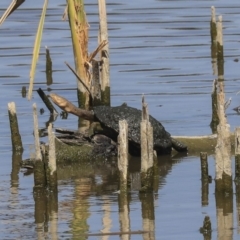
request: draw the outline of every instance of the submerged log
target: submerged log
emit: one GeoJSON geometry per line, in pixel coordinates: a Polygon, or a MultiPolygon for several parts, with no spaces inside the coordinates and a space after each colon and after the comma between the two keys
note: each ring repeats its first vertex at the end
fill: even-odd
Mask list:
{"type": "MultiPolygon", "coordinates": [[[[215,149],[217,142],[217,134],[210,134],[212,135],[194,136],[171,136],[175,139],[180,141],[188,146],[188,153],[191,154],[196,154],[197,157],[201,151],[208,152],[206,153],[211,154],[215,153],[215,149]]],[[[232,132],[230,136],[230,141],[232,153],[234,151],[234,147],[235,143],[234,135],[232,132]]]]}

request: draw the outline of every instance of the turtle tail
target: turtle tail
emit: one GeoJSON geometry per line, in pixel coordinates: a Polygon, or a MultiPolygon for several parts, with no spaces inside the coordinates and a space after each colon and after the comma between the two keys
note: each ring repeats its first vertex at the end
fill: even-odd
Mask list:
{"type": "Polygon", "coordinates": [[[187,152],[188,150],[187,146],[181,142],[173,138],[171,138],[172,144],[172,146],[176,151],[181,152],[187,152]]]}

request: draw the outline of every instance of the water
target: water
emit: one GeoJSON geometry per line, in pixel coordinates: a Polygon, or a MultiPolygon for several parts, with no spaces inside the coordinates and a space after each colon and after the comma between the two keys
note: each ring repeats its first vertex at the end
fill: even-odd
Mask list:
{"type": "MultiPolygon", "coordinates": [[[[223,14],[226,93],[226,98],[232,97],[232,103],[227,110],[228,120],[232,130],[239,125],[239,116],[231,109],[239,105],[239,96],[235,94],[239,89],[239,63],[233,60],[239,57],[239,4],[237,0],[225,1],[221,0],[209,1],[156,1],[152,0],[132,2],[126,1],[119,2],[112,0],[107,2],[111,71],[111,101],[113,106],[126,102],[131,106],[140,108],[142,94],[145,94],[150,113],[160,121],[172,135],[191,135],[210,134],[211,108],[211,91],[214,78],[210,53],[210,36],[209,23],[211,6],[215,5],[217,15],[223,14]]],[[[20,131],[24,147],[23,159],[28,158],[33,151],[32,120],[32,105],[35,101],[39,109],[44,107],[45,113],[39,116],[39,125],[42,129],[50,117],[37,93],[33,92],[33,99],[29,101],[22,97],[21,90],[23,86],[28,87],[32,48],[43,1],[26,1],[16,12],[12,14],[0,28],[0,79],[1,113],[0,146],[1,157],[0,182],[1,207],[0,216],[0,239],[26,239],[43,238],[38,231],[40,227],[35,224],[35,203],[32,195],[33,175],[25,176],[21,170],[18,181],[11,185],[11,144],[7,108],[7,103],[12,101],[16,103],[20,131]]],[[[210,216],[213,228],[212,239],[216,239],[218,233],[214,189],[214,183],[209,186],[209,206],[201,207],[201,193],[200,168],[198,157],[188,156],[167,161],[161,164],[160,173],[159,188],[154,200],[155,224],[155,239],[203,239],[202,235],[198,231],[206,214],[210,216]]],[[[92,169],[92,177],[79,174],[80,170],[70,169],[67,174],[59,174],[58,220],[55,226],[59,239],[73,238],[80,232],[98,233],[105,228],[112,232],[120,231],[118,204],[118,195],[112,193],[117,190],[114,178],[111,182],[112,166],[106,169],[92,169]],[[89,189],[85,196],[81,196],[81,188],[86,185],[89,189]],[[81,183],[81,179],[88,182],[81,183]]],[[[60,0],[49,3],[41,51],[36,74],[34,89],[42,88],[45,92],[52,91],[61,95],[76,103],[76,80],[65,65],[64,60],[73,66],[72,48],[68,23],[60,20],[65,6],[65,0],[60,0]],[[53,64],[53,83],[50,87],[46,85],[45,68],[45,46],[49,47],[53,64]]],[[[98,10],[97,1],[88,1],[86,7],[90,28],[89,52],[93,51],[97,46],[98,10]]],[[[129,215],[131,230],[142,230],[142,208],[137,189],[131,191],[130,211],[129,215]]],[[[70,115],[67,120],[59,119],[54,123],[54,127],[77,128],[78,123],[76,117],[70,115]]],[[[236,208],[234,208],[234,223],[229,239],[239,239],[236,208]]],[[[11,1],[4,0],[0,1],[0,13],[1,15],[11,1]]],[[[214,178],[214,158],[209,156],[210,173],[214,178]]],[[[46,238],[52,238],[50,225],[55,223],[51,220],[45,231],[46,238]]],[[[130,239],[141,239],[142,235],[132,235],[130,239]]],[[[138,169],[132,169],[132,174],[137,176],[138,169]]],[[[119,236],[112,236],[108,239],[119,239],[119,236]]]]}

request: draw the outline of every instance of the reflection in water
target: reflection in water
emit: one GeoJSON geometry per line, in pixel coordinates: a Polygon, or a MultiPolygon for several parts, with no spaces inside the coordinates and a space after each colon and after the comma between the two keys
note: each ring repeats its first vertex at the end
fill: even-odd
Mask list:
{"type": "Polygon", "coordinates": [[[146,240],[155,240],[155,218],[154,199],[154,195],[150,193],[144,194],[145,193],[141,193],[140,196],[140,200],[142,204],[142,229],[148,233],[146,233],[143,234],[143,239],[146,240]]]}
{"type": "MultiPolygon", "coordinates": [[[[103,214],[102,221],[103,229],[100,231],[103,233],[109,233],[111,229],[112,225],[111,212],[111,203],[107,195],[103,195],[102,197],[103,201],[102,210],[103,210],[103,214]]],[[[107,235],[103,236],[102,235],[102,240],[106,240],[109,239],[109,236],[107,235]]]]}
{"type": "MultiPolygon", "coordinates": [[[[110,44],[112,105],[118,105],[125,101],[134,107],[138,107],[139,99],[143,92],[149,97],[149,105],[156,118],[164,122],[166,129],[176,135],[188,135],[209,134],[209,120],[211,116],[210,99],[209,93],[212,83],[212,71],[210,66],[209,41],[209,1],[138,1],[137,6],[135,1],[124,1],[120,3],[114,0],[108,2],[108,12],[110,44]]],[[[30,107],[28,101],[21,97],[21,87],[26,84],[29,77],[29,61],[32,51],[33,37],[36,27],[36,23],[34,19],[38,19],[42,3],[35,1],[29,1],[6,20],[1,29],[1,42],[0,55],[3,60],[0,67],[1,89],[1,154],[2,165],[0,170],[1,186],[1,212],[0,216],[1,224],[0,239],[20,239],[23,235],[35,240],[34,224],[31,177],[17,177],[17,167],[12,169],[12,183],[9,182],[11,153],[9,145],[8,121],[5,116],[7,102],[12,101],[19,102],[20,114],[24,117],[20,124],[24,144],[32,144],[32,131],[26,121],[30,107]],[[9,186],[13,185],[19,181],[18,195],[13,200],[15,207],[8,203],[9,186]]],[[[158,207],[154,208],[157,220],[156,234],[165,234],[161,239],[199,239],[197,228],[200,216],[203,212],[212,213],[213,203],[203,209],[194,203],[201,201],[200,191],[196,186],[200,185],[198,163],[189,161],[185,175],[182,175],[184,162],[188,161],[187,156],[182,163],[172,166],[171,158],[168,163],[159,165],[159,184],[156,183],[155,191],[159,192],[158,207]],[[169,189],[176,187],[186,180],[186,189],[181,189],[189,194],[189,198],[181,198],[169,189]],[[191,214],[185,209],[192,209],[191,224],[185,228],[184,221],[178,222],[180,213],[191,214]],[[178,214],[172,214],[168,207],[175,209],[176,198],[178,198],[178,214]],[[169,230],[168,226],[177,222],[176,228],[169,230]]],[[[64,92],[71,100],[75,101],[75,95],[76,83],[66,70],[63,62],[72,58],[68,24],[59,20],[66,2],[63,0],[58,3],[54,1],[50,3],[45,31],[45,42],[50,48],[54,65],[52,89],[64,92]]],[[[227,80],[227,94],[234,94],[239,81],[238,69],[232,59],[239,56],[239,41],[237,32],[239,31],[239,0],[230,1],[216,0],[216,4],[221,7],[221,12],[225,17],[224,27],[228,32],[225,44],[226,55],[225,64],[225,76],[227,80]]],[[[57,230],[59,237],[72,231],[72,225],[68,223],[75,219],[72,215],[73,204],[83,204],[89,201],[88,197],[80,196],[82,201],[75,201],[79,196],[75,188],[75,182],[70,180],[75,176],[79,176],[78,170],[74,169],[71,174],[59,178],[59,203],[64,207],[59,209],[61,215],[57,230]]],[[[114,215],[114,209],[117,205],[112,194],[117,189],[113,177],[109,178],[109,182],[105,182],[103,186],[93,192],[109,197],[109,206],[113,214],[112,218],[113,226],[118,223],[118,216],[114,215]]],[[[95,37],[98,30],[98,17],[96,13],[96,3],[89,0],[86,11],[90,13],[90,35],[95,37]]],[[[42,62],[42,54],[39,62],[36,83],[38,87],[46,88],[45,74],[45,58],[42,62]]],[[[131,227],[141,228],[141,218],[138,218],[139,200],[135,198],[131,203],[129,211],[135,220],[131,227]]],[[[63,121],[59,118],[55,124],[61,127],[77,126],[76,119],[63,121]]],[[[230,121],[233,128],[239,124],[237,115],[230,115],[230,121]]],[[[92,209],[82,207],[83,214],[91,214],[85,218],[91,221],[92,209]]],[[[89,231],[98,232],[104,228],[89,224],[89,231]]],[[[134,169],[131,173],[136,181],[139,176],[136,167],[132,165],[134,169]]],[[[1,12],[9,2],[5,0],[0,0],[1,12]]],[[[213,199],[214,191],[209,187],[209,202],[213,199]]],[[[56,226],[54,220],[47,229],[45,223],[45,234],[49,233],[52,224],[56,226]]],[[[40,120],[42,125],[47,121],[45,113],[40,120]]],[[[233,228],[234,240],[239,238],[239,234],[233,228]]],[[[92,204],[97,205],[96,196],[92,194],[92,204]]],[[[217,224],[215,214],[211,217],[213,225],[217,224]]],[[[217,239],[217,231],[213,231],[213,239],[217,239]]],[[[131,193],[132,199],[136,193],[133,189],[131,193]]],[[[43,103],[35,97],[36,102],[43,103]]],[[[238,210],[240,204],[237,199],[238,210]]],[[[38,227],[42,229],[41,222],[38,227]]],[[[96,46],[90,46],[91,50],[96,46]]],[[[108,175],[104,171],[103,176],[108,175]]]]}
{"type": "Polygon", "coordinates": [[[217,223],[218,235],[218,239],[231,240],[233,239],[233,194],[226,195],[222,192],[217,192],[215,193],[216,201],[216,207],[217,223]]]}
{"type": "Polygon", "coordinates": [[[236,192],[236,209],[237,211],[236,210],[237,228],[239,235],[240,233],[240,186],[237,182],[235,186],[236,192]]]}
{"type": "Polygon", "coordinates": [[[19,152],[13,151],[12,156],[12,163],[11,180],[11,189],[14,190],[12,189],[17,189],[19,185],[19,176],[18,176],[20,168],[20,163],[22,160],[22,151],[21,153],[19,152]]]}
{"type": "Polygon", "coordinates": [[[72,209],[73,213],[73,217],[71,225],[73,237],[73,239],[85,239],[85,238],[84,234],[88,232],[89,230],[89,226],[87,222],[88,217],[89,219],[90,213],[89,209],[90,205],[88,199],[88,197],[91,192],[92,180],[93,179],[85,177],[87,178],[83,178],[75,179],[75,195],[73,204],[72,209]]]}
{"type": "MultiPolygon", "coordinates": [[[[123,191],[125,192],[120,192],[120,194],[118,196],[119,214],[119,218],[120,230],[122,232],[128,232],[131,230],[130,225],[130,220],[129,215],[130,211],[129,204],[129,199],[130,195],[127,192],[123,191]]],[[[129,234],[125,234],[121,236],[121,239],[124,240],[128,240],[130,239],[130,235],[129,234]]]]}

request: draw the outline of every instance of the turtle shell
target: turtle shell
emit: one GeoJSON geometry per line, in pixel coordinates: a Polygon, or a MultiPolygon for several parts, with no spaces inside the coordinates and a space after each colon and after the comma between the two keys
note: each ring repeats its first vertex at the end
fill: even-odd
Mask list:
{"type": "MultiPolygon", "coordinates": [[[[119,131],[119,120],[123,120],[125,119],[128,123],[129,151],[133,153],[139,153],[140,149],[140,143],[141,139],[140,132],[140,125],[142,118],[142,111],[135,108],[130,107],[124,104],[116,107],[102,106],[97,106],[93,108],[96,120],[100,122],[101,125],[104,130],[104,134],[116,141],[119,131]]],[[[171,152],[172,143],[170,134],[164,128],[161,123],[151,116],[149,116],[149,120],[151,123],[153,128],[154,148],[158,153],[167,153],[171,152]]]]}

